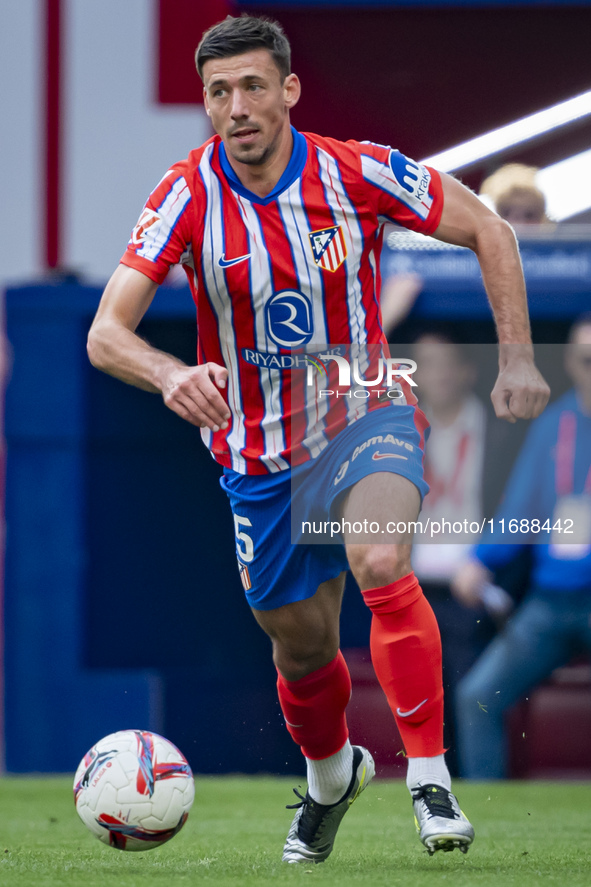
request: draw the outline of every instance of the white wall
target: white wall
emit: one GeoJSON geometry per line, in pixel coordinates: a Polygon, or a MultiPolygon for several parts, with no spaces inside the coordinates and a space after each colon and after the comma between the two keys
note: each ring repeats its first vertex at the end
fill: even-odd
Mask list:
{"type": "MultiPolygon", "coordinates": [[[[80,270],[90,278],[105,279],[115,268],[149,193],[172,163],[184,157],[210,135],[209,122],[202,108],[159,106],[155,103],[157,68],[156,45],[156,9],[151,0],[67,0],[66,143],[66,182],[64,262],[80,270]]],[[[200,82],[195,72],[196,96],[200,90],[200,82]]]]}
{"type": "Polygon", "coordinates": [[[3,283],[13,280],[31,277],[40,270],[44,244],[41,239],[43,220],[43,202],[39,200],[39,178],[41,170],[42,154],[40,119],[42,96],[41,66],[44,61],[41,52],[41,25],[38,0],[0,0],[0,192],[2,196],[2,212],[0,216],[0,290],[3,283]]]}
{"type": "MultiPolygon", "coordinates": [[[[156,105],[157,54],[156,13],[154,0],[64,0],[62,54],[63,76],[63,155],[62,263],[77,270],[92,282],[104,282],[117,264],[147,196],[171,163],[182,158],[211,135],[209,121],[201,107],[156,105]]],[[[0,0],[0,183],[3,205],[0,235],[0,287],[7,282],[32,278],[43,271],[43,242],[44,196],[42,190],[42,159],[44,64],[43,3],[39,0],[0,0]]],[[[195,91],[200,92],[200,82],[195,72],[195,91]]]]}

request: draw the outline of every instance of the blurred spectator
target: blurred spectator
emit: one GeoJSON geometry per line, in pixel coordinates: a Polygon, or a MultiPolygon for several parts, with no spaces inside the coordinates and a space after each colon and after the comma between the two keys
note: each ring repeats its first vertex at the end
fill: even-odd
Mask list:
{"type": "Polygon", "coordinates": [[[483,181],[480,190],[480,197],[488,198],[485,202],[492,206],[499,215],[513,226],[518,228],[522,226],[548,224],[545,196],[537,185],[536,180],[537,168],[517,163],[511,163],[502,166],[494,173],[483,181]]]}
{"type": "MultiPolygon", "coordinates": [[[[496,637],[457,688],[456,719],[462,776],[478,780],[507,777],[507,742],[503,721],[505,711],[558,667],[568,663],[576,655],[591,646],[591,313],[580,318],[572,327],[565,353],[565,368],[575,386],[550,407],[532,425],[510,479],[498,517],[508,519],[548,520],[553,530],[548,543],[531,545],[532,575],[527,595],[501,634],[496,637]],[[570,543],[564,532],[571,520],[574,531],[570,543]]],[[[469,606],[479,606],[481,588],[490,578],[492,570],[515,559],[524,544],[479,544],[453,580],[453,589],[459,601],[469,606]]]]}
{"type": "MultiPolygon", "coordinates": [[[[479,195],[485,203],[518,230],[525,226],[548,226],[551,230],[554,226],[546,215],[546,198],[536,182],[537,168],[518,163],[510,163],[502,166],[482,182],[479,195]]],[[[414,271],[388,273],[388,262],[384,261],[384,275],[380,298],[384,333],[388,337],[397,326],[404,321],[414,305],[423,288],[423,279],[414,271]]]]}
{"type": "Polygon", "coordinates": [[[383,329],[387,338],[397,326],[406,319],[423,287],[423,280],[416,272],[397,273],[386,276],[383,281],[380,296],[383,329]]]}
{"type": "MultiPolygon", "coordinates": [[[[416,379],[419,402],[431,423],[431,432],[425,448],[425,477],[430,487],[421,512],[421,520],[481,521],[485,513],[493,514],[507,475],[501,473],[506,463],[498,459],[500,439],[515,433],[515,429],[491,416],[474,391],[478,371],[466,348],[456,343],[440,331],[422,334],[414,345],[414,358],[417,363],[416,379]]],[[[445,698],[445,744],[448,749],[447,760],[451,773],[457,772],[454,719],[454,698],[456,686],[495,634],[495,622],[481,601],[475,608],[468,608],[454,598],[450,590],[450,580],[466,557],[470,544],[450,535],[442,535],[438,543],[415,543],[413,550],[413,568],[436,614],[442,637],[445,698]]],[[[497,601],[502,598],[503,592],[498,590],[497,601]]]]}

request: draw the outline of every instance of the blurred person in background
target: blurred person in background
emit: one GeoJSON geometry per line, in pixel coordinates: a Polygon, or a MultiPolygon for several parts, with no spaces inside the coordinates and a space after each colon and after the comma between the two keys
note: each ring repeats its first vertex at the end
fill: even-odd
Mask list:
{"type": "MultiPolygon", "coordinates": [[[[436,330],[421,334],[414,344],[413,356],[417,364],[415,379],[420,404],[431,425],[430,435],[425,446],[425,477],[430,487],[421,511],[420,520],[481,522],[483,517],[494,513],[521,435],[516,427],[499,421],[474,392],[478,370],[468,346],[460,345],[444,332],[436,330]]],[[[480,589],[481,599],[469,608],[451,594],[450,581],[470,549],[469,541],[460,541],[450,533],[444,533],[434,542],[415,542],[412,560],[413,568],[436,615],[442,638],[444,697],[444,734],[448,765],[452,774],[458,775],[454,709],[456,686],[496,633],[497,624],[512,607],[512,598],[501,589],[490,584],[480,589]]]]}
{"type": "Polygon", "coordinates": [[[502,166],[482,182],[479,194],[499,215],[517,229],[526,226],[548,225],[549,221],[546,215],[546,200],[536,181],[537,168],[519,163],[510,163],[502,166]]]}
{"type": "MultiPolygon", "coordinates": [[[[507,777],[507,739],[504,723],[504,713],[559,666],[565,665],[575,656],[591,647],[591,313],[581,316],[572,326],[565,352],[565,367],[574,387],[555,402],[532,425],[509,480],[498,518],[548,521],[553,529],[548,543],[531,544],[532,572],[529,591],[500,635],[495,638],[457,688],[456,717],[461,774],[470,779],[499,779],[507,777]]],[[[492,571],[513,561],[526,544],[487,544],[487,534],[454,576],[452,587],[457,599],[467,606],[479,607],[482,587],[491,580],[492,571]]]]}
{"type": "MultiPolygon", "coordinates": [[[[551,231],[554,227],[546,215],[546,198],[536,182],[537,168],[518,163],[510,163],[502,166],[483,181],[479,194],[484,203],[496,212],[519,232],[529,226],[545,226],[551,231]]],[[[423,288],[423,281],[420,275],[410,269],[404,272],[387,273],[388,263],[383,261],[384,273],[380,298],[384,331],[388,337],[398,325],[403,322],[411,311],[423,288]]],[[[385,246],[384,251],[389,249],[385,246]]]]}
{"type": "MultiPolygon", "coordinates": [[[[418,273],[411,271],[403,272],[397,272],[384,276],[380,296],[383,329],[387,338],[393,333],[394,329],[404,321],[412,309],[423,288],[423,279],[418,273]]],[[[384,250],[389,249],[385,245],[384,250]]]]}

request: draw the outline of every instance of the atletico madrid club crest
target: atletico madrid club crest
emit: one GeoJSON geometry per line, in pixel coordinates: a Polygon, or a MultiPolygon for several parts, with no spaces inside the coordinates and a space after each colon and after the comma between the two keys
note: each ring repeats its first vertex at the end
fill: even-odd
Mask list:
{"type": "Polygon", "coordinates": [[[252,585],[248,569],[249,568],[238,559],[238,564],[240,577],[243,587],[245,591],[249,591],[251,589],[252,585]]]}
{"type": "Polygon", "coordinates": [[[345,241],[341,226],[334,226],[327,228],[315,231],[309,233],[309,237],[315,262],[319,266],[325,270],[335,272],[341,265],[347,256],[347,250],[345,241]]]}

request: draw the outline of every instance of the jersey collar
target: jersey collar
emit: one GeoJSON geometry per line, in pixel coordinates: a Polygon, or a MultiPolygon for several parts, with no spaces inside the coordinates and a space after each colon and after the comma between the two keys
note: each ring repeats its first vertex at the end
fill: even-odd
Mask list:
{"type": "Polygon", "coordinates": [[[274,200],[284,191],[291,186],[296,179],[300,177],[307,159],[307,143],[305,137],[292,126],[291,130],[293,137],[293,147],[291,157],[285,170],[273,190],[266,197],[261,197],[248,190],[241,182],[232,168],[228,160],[223,142],[219,142],[219,157],[222,170],[232,189],[252,203],[266,205],[274,200]]]}

